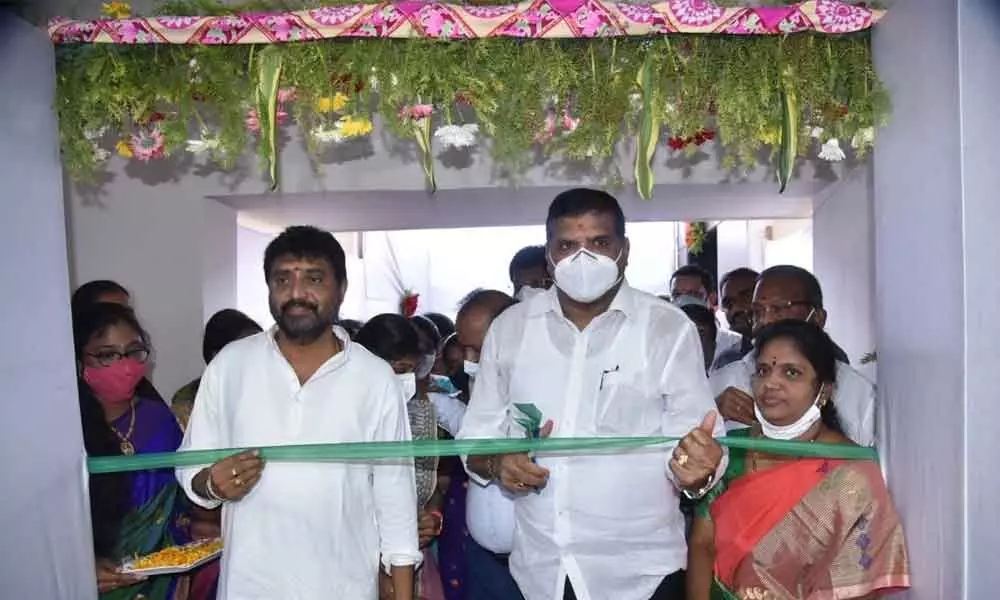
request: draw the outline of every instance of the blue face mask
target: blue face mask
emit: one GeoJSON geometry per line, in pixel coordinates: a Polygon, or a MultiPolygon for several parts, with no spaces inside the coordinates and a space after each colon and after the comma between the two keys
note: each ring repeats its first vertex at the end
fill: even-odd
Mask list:
{"type": "Polygon", "coordinates": [[[430,378],[431,385],[435,390],[448,395],[455,395],[461,392],[454,384],[449,377],[431,373],[430,378]]]}

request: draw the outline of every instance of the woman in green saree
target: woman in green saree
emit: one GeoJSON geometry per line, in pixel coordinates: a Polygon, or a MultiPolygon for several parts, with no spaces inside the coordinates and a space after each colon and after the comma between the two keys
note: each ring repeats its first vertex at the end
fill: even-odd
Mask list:
{"type": "MultiPolygon", "coordinates": [[[[687,579],[687,600],[823,600],[872,599],[909,586],[909,572],[902,528],[877,462],[785,457],[732,449],[725,479],[700,503],[690,539],[687,579]]],[[[851,443],[843,434],[830,399],[836,375],[835,345],[820,327],[801,321],[781,321],[763,329],[755,338],[757,366],[753,383],[757,426],[733,434],[845,444],[851,443]]]]}
{"type": "MultiPolygon", "coordinates": [[[[129,308],[114,304],[98,303],[81,311],[74,319],[74,340],[80,375],[79,395],[85,447],[90,456],[100,456],[175,451],[180,444],[181,432],[169,408],[161,401],[136,395],[136,387],[145,375],[150,349],[148,337],[129,308]]],[[[181,600],[187,597],[187,578],[161,576],[144,579],[119,573],[118,566],[123,559],[190,541],[190,521],[172,469],[122,474],[94,475],[90,480],[91,511],[97,570],[96,578],[101,600],[181,600]]]]}

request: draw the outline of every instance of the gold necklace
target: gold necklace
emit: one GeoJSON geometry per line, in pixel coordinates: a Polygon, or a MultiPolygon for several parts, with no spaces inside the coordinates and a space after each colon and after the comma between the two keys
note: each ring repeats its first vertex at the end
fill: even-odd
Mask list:
{"type": "Polygon", "coordinates": [[[136,419],[135,403],[133,399],[130,403],[130,422],[127,432],[123,435],[111,424],[108,425],[120,440],[120,447],[122,454],[130,456],[135,454],[135,448],[130,439],[134,431],[136,419]]]}

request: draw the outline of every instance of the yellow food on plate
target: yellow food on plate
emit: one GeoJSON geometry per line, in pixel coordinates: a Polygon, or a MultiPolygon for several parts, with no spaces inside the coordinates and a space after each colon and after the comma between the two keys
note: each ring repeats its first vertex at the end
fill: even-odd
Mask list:
{"type": "Polygon", "coordinates": [[[187,545],[170,547],[133,560],[129,565],[130,569],[137,570],[166,567],[180,567],[192,564],[221,550],[223,546],[222,540],[212,540],[192,543],[187,545]]]}

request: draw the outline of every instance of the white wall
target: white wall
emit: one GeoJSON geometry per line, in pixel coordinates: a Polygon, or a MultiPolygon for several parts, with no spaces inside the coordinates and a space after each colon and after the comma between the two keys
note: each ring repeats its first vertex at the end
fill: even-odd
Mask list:
{"type": "Polygon", "coordinates": [[[0,175],[5,183],[3,217],[0,221],[0,278],[4,283],[0,321],[4,342],[0,367],[0,513],[0,597],[14,599],[93,600],[96,596],[92,545],[84,483],[85,473],[70,319],[66,245],[56,121],[52,109],[54,82],[52,47],[41,31],[0,11],[0,139],[0,175]]]}
{"type": "Polygon", "coordinates": [[[851,172],[846,179],[835,185],[825,197],[818,199],[813,218],[813,250],[814,273],[820,281],[823,289],[825,306],[828,313],[827,330],[833,338],[847,353],[853,365],[870,377],[874,377],[874,365],[860,365],[860,357],[875,349],[874,294],[874,240],[873,203],[870,185],[870,165],[864,165],[851,172]]]}
{"type": "Polygon", "coordinates": [[[204,210],[203,239],[203,320],[207,321],[218,310],[236,307],[237,289],[237,271],[235,267],[237,260],[237,214],[233,209],[218,202],[208,201],[202,204],[204,210]]]}
{"type": "Polygon", "coordinates": [[[268,305],[268,290],[263,270],[264,251],[276,234],[258,231],[242,225],[237,228],[237,296],[236,307],[266,328],[273,324],[268,305]]]}
{"type": "MultiPolygon", "coordinates": [[[[517,250],[528,245],[544,244],[545,238],[544,225],[519,227],[477,228],[367,232],[363,234],[363,261],[360,256],[355,233],[334,233],[346,249],[349,287],[341,312],[341,317],[365,320],[382,312],[397,312],[404,289],[420,294],[418,312],[440,312],[454,317],[459,302],[466,294],[477,288],[492,288],[512,293],[508,272],[509,261],[517,250]]],[[[674,223],[632,223],[626,226],[632,249],[627,274],[632,285],[654,293],[667,292],[667,281],[674,268],[672,252],[674,223]]],[[[275,234],[240,226],[238,233],[238,307],[264,326],[272,323],[267,301],[267,288],[262,271],[263,252],[275,234]]]]}
{"type": "MultiPolygon", "coordinates": [[[[74,286],[95,279],[114,279],[130,290],[140,320],[150,333],[155,352],[155,367],[151,380],[168,401],[175,391],[199,374],[204,367],[201,351],[202,332],[206,315],[219,308],[236,305],[235,271],[236,219],[232,209],[206,199],[178,182],[151,178],[115,177],[104,188],[99,198],[91,199],[77,187],[65,195],[71,241],[72,279],[74,286]]],[[[139,177],[149,175],[142,171],[132,172],[139,177]]]]}
{"type": "MultiPolygon", "coordinates": [[[[1000,257],[1000,166],[994,145],[1000,137],[1000,112],[996,103],[1000,95],[1000,78],[996,77],[1000,58],[1000,4],[994,0],[963,0],[959,6],[959,69],[961,73],[962,205],[964,292],[966,437],[964,450],[965,466],[965,573],[966,599],[973,600],[995,596],[1000,586],[1000,571],[997,567],[997,542],[1000,538],[1000,523],[997,519],[996,499],[1000,497],[1000,478],[994,462],[1000,451],[995,424],[1000,422],[1000,405],[997,401],[996,378],[1000,370],[1000,279],[996,265],[1000,257]]],[[[945,195],[938,202],[951,200],[945,195]]]]}
{"type": "Polygon", "coordinates": [[[1000,451],[996,428],[1000,415],[995,381],[1000,370],[1000,326],[997,317],[1000,295],[996,266],[1000,251],[1000,204],[997,200],[1000,178],[994,145],[1000,137],[1000,117],[995,100],[1000,94],[995,65],[1000,64],[1000,10],[994,0],[909,0],[895,3],[874,34],[875,64],[894,101],[892,123],[880,133],[874,156],[874,191],[876,316],[879,357],[878,378],[889,483],[906,528],[914,587],[908,600],[978,599],[995,597],[1000,584],[996,545],[1000,532],[995,503],[1000,491],[1000,476],[994,462],[1000,451]]]}
{"type": "Polygon", "coordinates": [[[717,227],[718,265],[718,273],[720,277],[735,268],[746,267],[759,271],[775,265],[790,264],[812,271],[814,267],[813,244],[813,224],[811,219],[797,219],[755,220],[729,220],[720,222],[717,227]]]}

